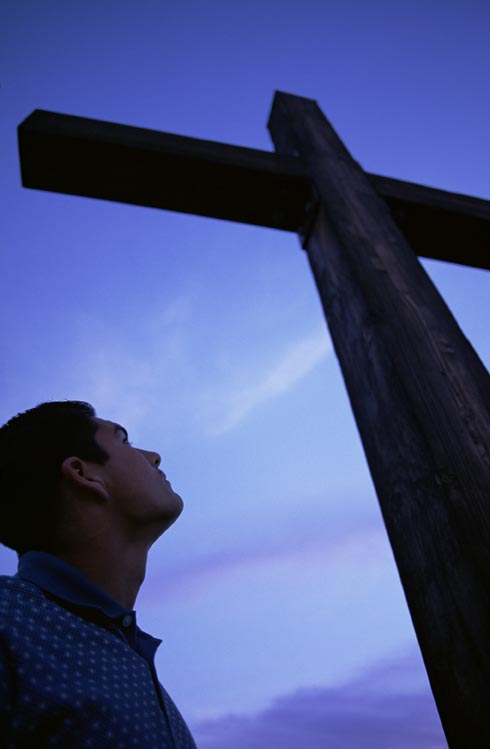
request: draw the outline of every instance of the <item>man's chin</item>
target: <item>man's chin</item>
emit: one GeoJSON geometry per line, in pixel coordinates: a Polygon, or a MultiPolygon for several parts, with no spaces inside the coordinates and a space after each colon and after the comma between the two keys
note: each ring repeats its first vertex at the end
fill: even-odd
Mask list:
{"type": "Polygon", "coordinates": [[[169,527],[178,519],[182,512],[184,508],[184,503],[181,497],[175,492],[173,492],[172,501],[172,505],[168,512],[169,520],[169,527]]]}

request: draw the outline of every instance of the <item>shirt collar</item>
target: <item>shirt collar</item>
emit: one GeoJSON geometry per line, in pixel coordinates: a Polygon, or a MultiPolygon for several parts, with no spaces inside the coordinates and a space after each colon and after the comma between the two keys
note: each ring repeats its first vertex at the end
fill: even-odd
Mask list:
{"type": "Polygon", "coordinates": [[[92,582],[76,568],[57,557],[46,552],[36,551],[28,551],[20,557],[16,577],[33,583],[48,593],[66,602],[79,606],[97,610],[112,620],[132,613],[134,619],[134,613],[126,609],[92,582]]]}
{"type": "Polygon", "coordinates": [[[68,608],[73,608],[79,612],[83,611],[86,618],[96,621],[102,617],[106,622],[108,618],[123,631],[129,643],[152,665],[155,652],[163,640],[153,637],[139,628],[136,623],[136,613],[125,608],[92,582],[76,568],[52,554],[39,551],[27,551],[20,557],[16,577],[33,583],[42,589],[49,595],[65,603],[68,608]],[[128,625],[128,616],[132,620],[128,625]]]}

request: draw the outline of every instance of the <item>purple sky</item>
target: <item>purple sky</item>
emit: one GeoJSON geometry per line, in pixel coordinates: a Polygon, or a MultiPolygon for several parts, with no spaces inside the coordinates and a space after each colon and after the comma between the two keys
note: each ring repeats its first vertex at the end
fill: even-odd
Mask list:
{"type": "MultiPolygon", "coordinates": [[[[21,189],[15,128],[35,107],[272,151],[265,125],[275,89],[316,99],[353,155],[369,171],[490,199],[488,158],[490,6],[485,2],[339,2],[198,2],[58,0],[17,0],[0,6],[1,298],[0,420],[47,399],[78,398],[93,402],[100,416],[124,423],[134,444],[161,452],[166,472],[187,503],[182,518],[151,552],[146,580],[137,603],[139,624],[164,640],[157,657],[158,672],[193,729],[202,749],[296,747],[441,749],[445,744],[362,450],[306,259],[295,237],[282,232],[136,207],[21,189]]],[[[488,273],[474,269],[422,261],[486,365],[490,362],[488,273]]],[[[0,574],[15,571],[15,555],[0,549],[0,574]]]]}

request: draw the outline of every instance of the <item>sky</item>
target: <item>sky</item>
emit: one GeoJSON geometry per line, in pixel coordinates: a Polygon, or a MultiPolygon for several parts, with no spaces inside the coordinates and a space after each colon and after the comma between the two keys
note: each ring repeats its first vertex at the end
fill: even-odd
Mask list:
{"type": "MultiPolygon", "coordinates": [[[[136,605],[139,626],[164,640],[155,659],[160,679],[180,707],[201,749],[329,748],[334,749],[442,749],[446,746],[357,431],[305,254],[294,234],[159,210],[23,189],[20,183],[16,127],[35,107],[272,151],[266,125],[275,89],[316,99],[355,159],[368,171],[490,200],[488,140],[490,129],[490,5],[478,0],[388,2],[367,0],[210,2],[5,0],[0,9],[1,316],[0,422],[44,400],[79,399],[93,402],[99,416],[125,424],[134,445],[160,452],[163,469],[186,502],[182,516],[150,552],[147,576],[136,605]]],[[[421,260],[486,366],[490,363],[488,272],[442,262],[421,260]]],[[[16,554],[0,547],[0,574],[15,573],[16,554]]]]}

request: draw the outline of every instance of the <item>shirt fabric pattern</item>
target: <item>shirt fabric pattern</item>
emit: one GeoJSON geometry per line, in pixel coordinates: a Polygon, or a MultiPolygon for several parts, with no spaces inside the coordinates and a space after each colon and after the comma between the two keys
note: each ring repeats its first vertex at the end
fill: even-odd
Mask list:
{"type": "Polygon", "coordinates": [[[126,610],[73,567],[52,555],[42,552],[28,552],[20,558],[18,572],[14,577],[0,577],[0,746],[10,749],[55,749],[110,748],[119,749],[196,749],[192,736],[177,708],[158,680],[154,664],[154,654],[161,641],[144,632],[136,625],[136,612],[126,610]]]}

